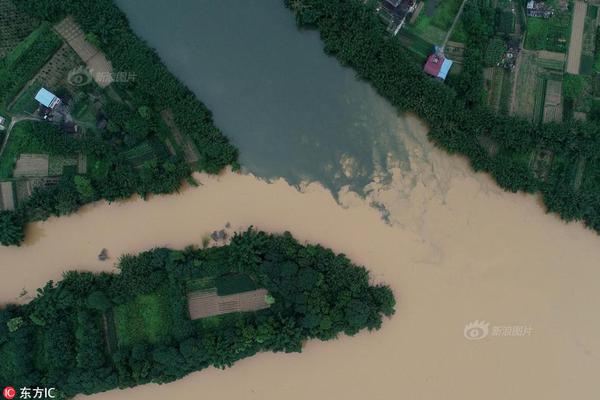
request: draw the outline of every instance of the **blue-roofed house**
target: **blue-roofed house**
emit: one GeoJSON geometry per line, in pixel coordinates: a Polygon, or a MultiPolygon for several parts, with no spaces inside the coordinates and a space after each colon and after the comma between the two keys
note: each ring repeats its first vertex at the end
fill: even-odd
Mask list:
{"type": "Polygon", "coordinates": [[[35,96],[35,100],[44,106],[48,108],[53,109],[61,103],[60,99],[55,95],[46,89],[42,87],[35,96]]]}

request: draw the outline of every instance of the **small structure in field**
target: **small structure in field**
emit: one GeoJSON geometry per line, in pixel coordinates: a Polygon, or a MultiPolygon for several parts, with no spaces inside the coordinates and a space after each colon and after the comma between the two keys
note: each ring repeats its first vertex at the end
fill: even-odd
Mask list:
{"type": "Polygon", "coordinates": [[[5,128],[5,123],[6,121],[4,117],[0,116],[0,131],[4,130],[5,128]]]}
{"type": "Polygon", "coordinates": [[[441,80],[445,80],[450,69],[453,63],[453,61],[445,57],[442,47],[435,46],[434,51],[428,58],[424,66],[424,72],[441,80]]]}
{"type": "Polygon", "coordinates": [[[554,15],[554,9],[543,1],[529,0],[527,4],[526,11],[528,17],[536,17],[548,19],[554,15]]]}
{"type": "Polygon", "coordinates": [[[39,102],[43,106],[53,111],[62,101],[55,95],[53,93],[42,87],[35,96],[35,100],[39,102]]]}
{"type": "Polygon", "coordinates": [[[387,14],[390,22],[389,23],[388,30],[392,32],[395,36],[399,30],[403,27],[407,20],[414,11],[416,6],[416,0],[382,0],[378,8],[378,11],[382,11],[387,14]]]}

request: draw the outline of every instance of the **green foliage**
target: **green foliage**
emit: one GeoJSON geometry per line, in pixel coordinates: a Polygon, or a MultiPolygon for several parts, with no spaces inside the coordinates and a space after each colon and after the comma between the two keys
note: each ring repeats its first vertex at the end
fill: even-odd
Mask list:
{"type": "Polygon", "coordinates": [[[579,75],[565,74],[563,81],[563,92],[566,100],[576,100],[582,95],[584,87],[584,78],[579,75]]]}
{"type": "Polygon", "coordinates": [[[96,194],[94,189],[89,179],[83,176],[79,175],[75,175],[73,178],[76,189],[80,196],[82,202],[86,202],[91,201],[96,198],[96,194]]]}
{"type": "Polygon", "coordinates": [[[12,333],[12,332],[16,332],[23,324],[24,322],[22,317],[17,317],[10,319],[7,323],[8,331],[12,333]]]}
{"type": "Polygon", "coordinates": [[[58,49],[62,43],[60,39],[51,29],[50,24],[44,24],[32,33],[16,48],[4,58],[0,60],[0,108],[5,108],[33,76],[54,53],[58,49]]]}
{"type": "Polygon", "coordinates": [[[114,311],[117,336],[118,340],[120,346],[130,346],[137,343],[147,343],[156,344],[164,341],[171,336],[171,325],[169,304],[167,296],[165,292],[156,292],[156,293],[140,295],[130,302],[116,307],[114,311]]]}
{"type": "MultiPolygon", "coordinates": [[[[579,158],[597,159],[600,150],[600,127],[597,123],[572,121],[540,125],[514,117],[499,115],[485,106],[482,73],[483,55],[491,35],[490,12],[494,11],[483,1],[467,1],[464,12],[465,27],[469,36],[465,58],[465,70],[457,77],[449,77],[446,85],[431,79],[422,72],[422,66],[414,63],[414,58],[395,40],[390,40],[389,34],[369,9],[359,1],[343,0],[334,3],[324,0],[301,0],[294,2],[297,21],[301,26],[318,29],[325,44],[325,50],[356,71],[358,77],[367,81],[400,112],[412,112],[424,120],[430,128],[429,137],[436,145],[451,153],[461,154],[468,157],[474,170],[489,172],[501,187],[509,191],[541,192],[548,211],[557,213],[567,220],[582,220],[590,228],[600,231],[600,163],[587,163],[580,184],[574,185],[569,166],[577,165],[579,158]],[[534,174],[529,164],[530,154],[541,148],[552,152],[555,160],[562,160],[550,166],[548,176],[542,179],[534,174]],[[490,154],[478,139],[483,135],[492,139],[498,148],[494,155],[490,154]]],[[[560,35],[564,35],[564,24],[568,22],[568,13],[550,24],[561,25],[560,35]]]]}
{"type": "MultiPolygon", "coordinates": [[[[6,57],[0,61],[0,108],[5,107],[60,46],[63,41],[52,31],[52,25],[68,15],[72,15],[86,33],[86,39],[104,52],[116,71],[126,71],[132,79],[127,82],[117,82],[103,90],[92,85],[77,89],[73,111],[74,116],[85,125],[95,125],[97,116],[88,97],[88,90],[102,99],[102,118],[108,118],[108,129],[88,129],[83,137],[75,138],[46,123],[21,122],[13,129],[8,147],[0,160],[0,178],[10,178],[19,153],[28,152],[76,158],[80,153],[91,160],[89,176],[73,177],[74,171],[66,169],[72,179],[48,190],[37,190],[30,199],[18,205],[25,220],[43,220],[52,215],[63,215],[76,211],[81,205],[103,198],[109,201],[128,197],[138,192],[144,198],[151,194],[173,193],[179,189],[184,179],[190,179],[193,170],[202,170],[209,173],[218,173],[227,165],[238,168],[238,152],[214,124],[211,113],[192,93],[168,71],[154,51],[133,33],[124,15],[111,0],[84,2],[77,0],[54,1],[50,0],[14,0],[19,11],[36,19],[49,21],[36,30],[6,57]],[[173,123],[185,138],[189,138],[197,149],[200,158],[197,164],[190,165],[179,156],[171,156],[161,140],[164,136],[164,123],[161,113],[167,109],[173,117],[173,123]]],[[[27,92],[15,105],[16,111],[30,107],[31,93],[27,92]]],[[[5,243],[15,239],[7,239],[0,242],[5,243]]]]}
{"type": "Polygon", "coordinates": [[[104,312],[110,309],[112,305],[111,301],[103,291],[95,291],[90,294],[87,299],[86,302],[88,308],[99,311],[104,312]]]}
{"type": "Polygon", "coordinates": [[[233,274],[229,275],[224,275],[217,277],[215,281],[215,285],[217,289],[217,294],[220,296],[224,296],[237,293],[254,290],[258,288],[255,282],[246,274],[233,274]]]}
{"type": "Polygon", "coordinates": [[[501,61],[502,57],[505,52],[507,48],[506,43],[501,38],[495,37],[489,41],[485,55],[485,59],[484,64],[489,67],[495,66],[501,61]]]}
{"type": "Polygon", "coordinates": [[[383,315],[392,316],[395,302],[391,289],[382,285],[370,286],[368,272],[362,267],[354,265],[345,257],[317,245],[302,246],[290,234],[274,235],[250,230],[234,237],[228,246],[199,250],[172,251],[164,248],[122,258],[119,264],[120,274],[99,274],[68,272],[58,283],[49,282],[29,304],[10,306],[0,311],[0,378],[16,387],[42,385],[60,388],[64,397],[72,397],[80,393],[90,394],[118,387],[122,388],[151,382],[166,383],[210,366],[222,368],[262,351],[301,351],[303,341],[314,338],[325,340],[336,338],[341,332],[352,335],[363,329],[379,329],[383,315]],[[216,283],[211,278],[217,271],[227,276],[226,285],[245,285],[240,276],[244,276],[268,291],[267,300],[270,307],[261,311],[221,315],[192,322],[189,318],[186,295],[190,282],[203,287],[216,283]],[[22,323],[27,318],[45,322],[35,325],[22,323]],[[113,337],[116,328],[118,347],[113,337]],[[19,329],[7,329],[19,325],[19,329]]]}
{"type": "Polygon", "coordinates": [[[21,213],[10,211],[0,211],[0,244],[5,246],[12,245],[20,245],[24,238],[24,228],[25,222],[21,213]]]}

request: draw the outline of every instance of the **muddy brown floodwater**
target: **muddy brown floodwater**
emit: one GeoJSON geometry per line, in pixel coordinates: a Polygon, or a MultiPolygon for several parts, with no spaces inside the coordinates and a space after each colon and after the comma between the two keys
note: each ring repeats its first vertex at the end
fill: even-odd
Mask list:
{"type": "Polygon", "coordinates": [[[207,369],[165,386],[147,385],[123,391],[118,390],[92,396],[96,400],[126,399],[130,400],[218,398],[223,399],[467,399],[592,399],[600,395],[600,321],[597,314],[600,307],[600,237],[578,224],[565,224],[554,216],[545,214],[535,197],[504,193],[485,176],[472,173],[463,159],[450,157],[432,148],[425,140],[425,128],[412,118],[407,120],[417,140],[409,146],[411,173],[394,168],[392,182],[370,184],[367,200],[343,190],[338,204],[323,186],[308,183],[299,191],[282,180],[269,183],[248,175],[226,173],[219,177],[197,176],[202,186],[184,190],[181,194],[112,204],[98,203],[78,214],[31,225],[27,246],[0,249],[1,301],[16,300],[23,287],[31,293],[48,279],[58,279],[65,268],[110,270],[117,256],[160,246],[183,247],[230,222],[233,230],[252,226],[274,232],[289,230],[300,240],[321,243],[370,268],[374,281],[390,283],[398,299],[397,314],[378,331],[328,342],[308,341],[302,354],[261,354],[241,361],[228,370],[207,369]],[[479,341],[464,338],[464,325],[477,319],[490,322],[489,335],[479,341]],[[102,248],[107,248],[112,260],[102,263],[96,258],[102,248]],[[388,211],[388,224],[381,217],[382,206],[388,211]],[[376,201],[380,209],[369,206],[376,201]]]}

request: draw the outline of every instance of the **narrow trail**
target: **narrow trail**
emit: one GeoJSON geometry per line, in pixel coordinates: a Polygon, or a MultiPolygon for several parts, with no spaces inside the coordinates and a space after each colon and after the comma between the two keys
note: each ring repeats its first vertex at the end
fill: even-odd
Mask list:
{"type": "Polygon", "coordinates": [[[3,155],[4,151],[9,139],[12,129],[16,123],[23,121],[33,120],[34,121],[40,120],[41,119],[37,117],[27,116],[16,116],[11,119],[11,122],[8,127],[1,147],[0,148],[0,157],[3,155]]]}
{"type": "Polygon", "coordinates": [[[465,5],[467,1],[468,0],[463,0],[463,1],[458,11],[450,28],[446,34],[446,35],[442,44],[442,49],[444,49],[451,36],[451,35],[457,24],[463,11],[465,5]]]}

